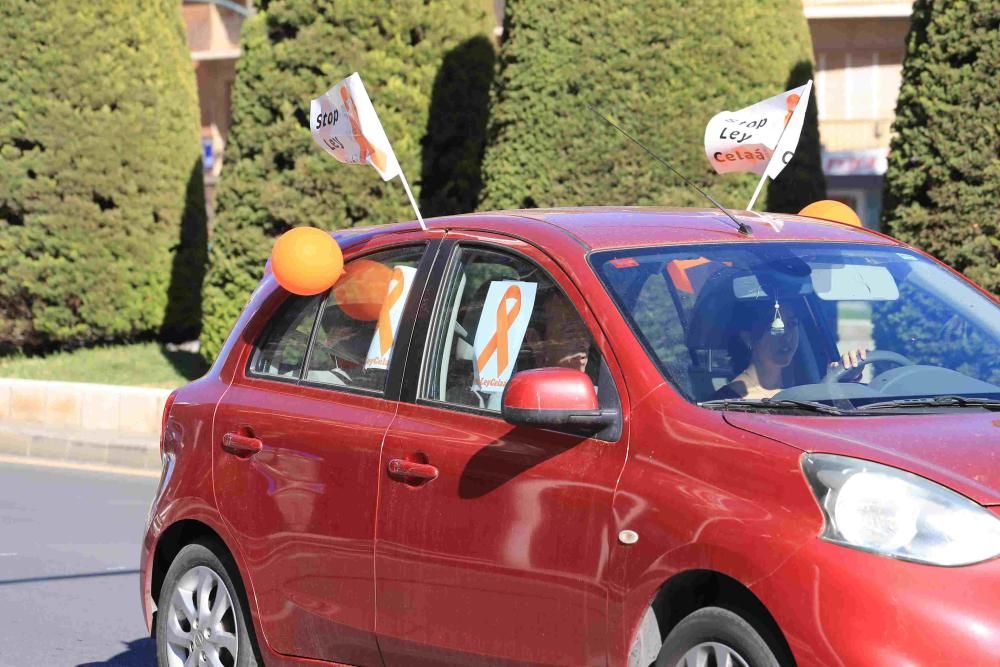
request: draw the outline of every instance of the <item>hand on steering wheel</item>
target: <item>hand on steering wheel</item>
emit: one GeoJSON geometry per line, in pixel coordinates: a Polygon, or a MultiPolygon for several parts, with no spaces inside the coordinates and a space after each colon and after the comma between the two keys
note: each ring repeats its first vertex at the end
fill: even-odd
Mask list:
{"type": "Polygon", "coordinates": [[[865,365],[877,362],[888,362],[897,364],[901,366],[913,365],[913,362],[906,357],[896,352],[881,350],[869,351],[858,349],[844,354],[839,362],[832,362],[825,381],[830,382],[858,381],[861,376],[861,371],[865,365]]]}
{"type": "Polygon", "coordinates": [[[843,354],[839,361],[834,361],[829,364],[829,369],[827,379],[835,372],[839,370],[837,377],[836,382],[841,382],[845,381],[854,382],[860,381],[862,374],[863,367],[866,363],[866,357],[867,351],[861,347],[856,350],[852,350],[843,354]]]}

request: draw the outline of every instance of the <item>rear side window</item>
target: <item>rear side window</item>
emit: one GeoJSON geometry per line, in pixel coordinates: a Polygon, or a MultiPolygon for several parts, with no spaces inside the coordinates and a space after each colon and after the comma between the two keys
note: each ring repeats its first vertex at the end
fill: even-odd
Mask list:
{"type": "Polygon", "coordinates": [[[291,296],[276,313],[256,345],[247,370],[249,375],[280,378],[314,385],[380,392],[384,389],[404,308],[410,299],[418,265],[424,253],[424,245],[385,250],[352,260],[345,265],[345,272],[331,291],[312,297],[291,296]]]}
{"type": "Polygon", "coordinates": [[[320,297],[306,297],[292,296],[283,305],[274,317],[256,345],[249,368],[249,374],[297,380],[300,376],[305,363],[309,341],[321,300],[320,297]]]}
{"type": "Polygon", "coordinates": [[[404,307],[411,297],[411,288],[425,249],[421,246],[387,250],[354,260],[345,267],[345,274],[332,289],[324,302],[304,378],[309,383],[383,391],[404,307]]]}

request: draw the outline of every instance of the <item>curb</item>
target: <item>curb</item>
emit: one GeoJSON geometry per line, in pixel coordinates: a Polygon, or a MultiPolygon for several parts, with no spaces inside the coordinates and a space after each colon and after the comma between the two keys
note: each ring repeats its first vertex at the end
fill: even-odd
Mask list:
{"type": "Polygon", "coordinates": [[[55,426],[84,431],[103,431],[159,435],[163,407],[171,390],[162,389],[83,383],[0,378],[0,422],[11,421],[55,426]]]}
{"type": "Polygon", "coordinates": [[[159,438],[163,407],[171,390],[113,385],[0,378],[0,455],[30,461],[50,461],[84,465],[109,466],[138,471],[160,471],[159,438]]]}
{"type": "Polygon", "coordinates": [[[116,467],[153,472],[160,470],[161,466],[158,437],[147,434],[124,434],[113,431],[80,431],[22,422],[0,421],[0,455],[20,458],[27,462],[38,460],[116,467]]]}

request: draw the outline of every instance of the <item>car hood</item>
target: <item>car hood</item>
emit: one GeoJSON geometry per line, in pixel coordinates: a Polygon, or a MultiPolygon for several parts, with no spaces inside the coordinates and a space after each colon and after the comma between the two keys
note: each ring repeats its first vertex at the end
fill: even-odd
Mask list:
{"type": "Polygon", "coordinates": [[[827,453],[860,458],[900,468],[940,483],[984,505],[1000,505],[1000,413],[967,409],[943,413],[853,417],[819,416],[796,416],[734,412],[725,412],[725,420],[734,427],[778,441],[806,452],[827,453]]]}

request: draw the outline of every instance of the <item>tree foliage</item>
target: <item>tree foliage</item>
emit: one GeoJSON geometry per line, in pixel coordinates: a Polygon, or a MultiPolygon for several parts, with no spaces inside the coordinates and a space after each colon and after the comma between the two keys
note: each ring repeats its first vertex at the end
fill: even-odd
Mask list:
{"type": "Polygon", "coordinates": [[[200,321],[200,290],[205,258],[205,217],[200,160],[197,94],[177,0],[108,0],[98,3],[65,3],[7,0],[0,4],[0,254],[0,349],[30,349],[156,334],[175,339],[197,335],[200,321]]]}
{"type": "Polygon", "coordinates": [[[208,359],[217,354],[240,309],[262,273],[274,237],[294,226],[309,225],[330,229],[394,222],[414,217],[399,181],[383,183],[372,169],[341,165],[314,145],[308,126],[309,101],[354,71],[360,73],[400,163],[425,206],[424,215],[470,211],[478,195],[478,167],[485,134],[485,106],[495,60],[490,34],[494,22],[489,0],[272,0],[245,24],[233,95],[233,121],[221,180],[206,289],[206,314],[202,348],[208,359]]]}
{"type": "Polygon", "coordinates": [[[971,0],[964,2],[917,0],[914,4],[911,29],[908,37],[885,187],[884,225],[894,236],[930,252],[996,294],[1000,292],[1000,217],[996,211],[1000,200],[1000,88],[997,81],[997,68],[1000,61],[1000,0],[971,0]]]}
{"type": "MultiPolygon", "coordinates": [[[[1000,383],[1000,369],[996,362],[1000,355],[1000,345],[963,319],[955,316],[955,311],[926,292],[904,282],[900,287],[900,299],[873,303],[873,336],[876,349],[890,350],[900,353],[915,364],[953,369],[970,377],[995,384],[1000,383]]],[[[875,367],[879,373],[894,367],[889,363],[875,367]]]]}
{"type": "MultiPolygon", "coordinates": [[[[484,167],[484,208],[618,204],[704,206],[705,201],[596,117],[587,107],[591,105],[613,118],[727,206],[742,208],[749,199],[756,182],[753,175],[715,175],[704,153],[704,131],[709,118],[723,109],[735,110],[784,91],[789,82],[801,78],[801,67],[811,71],[811,39],[799,0],[712,0],[694,3],[683,0],[596,0],[569,4],[558,0],[508,0],[505,33],[484,167]]],[[[797,170],[805,170],[805,182],[822,184],[816,141],[814,159],[795,159],[777,182],[798,182],[797,170]]],[[[808,116],[805,137],[816,137],[815,112],[808,116]]]]}

